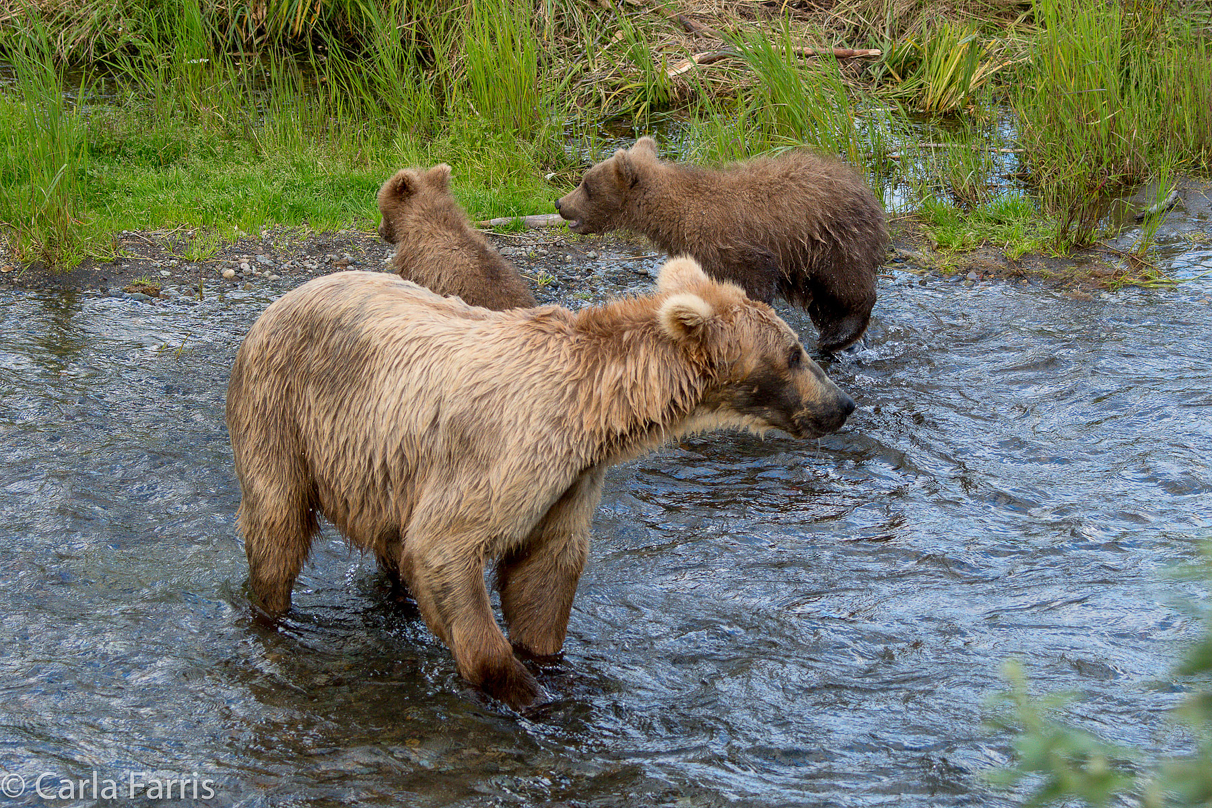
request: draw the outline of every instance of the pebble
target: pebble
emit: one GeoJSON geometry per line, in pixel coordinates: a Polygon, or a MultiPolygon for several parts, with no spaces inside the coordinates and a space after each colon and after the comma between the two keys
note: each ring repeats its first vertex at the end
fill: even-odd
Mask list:
{"type": "Polygon", "coordinates": [[[270,274],[269,276],[268,274],[268,279],[272,281],[280,280],[280,276],[276,274],[270,274]]]}
{"type": "Polygon", "coordinates": [[[971,271],[966,275],[967,280],[974,282],[979,280],[979,276],[975,271],[971,271]]]}
{"type": "Polygon", "coordinates": [[[222,277],[229,280],[234,279],[236,275],[236,272],[233,268],[229,267],[222,270],[222,277]]]}
{"type": "Polygon", "coordinates": [[[248,272],[251,268],[249,263],[246,261],[242,261],[239,265],[239,269],[244,272],[248,272]]]}
{"type": "Polygon", "coordinates": [[[270,264],[271,262],[270,258],[264,254],[259,254],[255,256],[255,260],[259,263],[266,265],[270,264]]]}
{"type": "Polygon", "coordinates": [[[599,257],[597,251],[589,251],[586,256],[590,260],[595,260],[599,257]]]}

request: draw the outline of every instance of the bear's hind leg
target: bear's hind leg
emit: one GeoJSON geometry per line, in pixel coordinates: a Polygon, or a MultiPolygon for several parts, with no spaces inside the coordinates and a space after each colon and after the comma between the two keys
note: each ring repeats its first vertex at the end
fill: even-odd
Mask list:
{"type": "Polygon", "coordinates": [[[578,582],[587,558],[592,516],[600,499],[605,469],[600,467],[584,472],[562,497],[550,508],[518,550],[501,560],[497,566],[496,577],[504,616],[513,645],[523,651],[536,656],[554,656],[561,651],[578,582]]]}

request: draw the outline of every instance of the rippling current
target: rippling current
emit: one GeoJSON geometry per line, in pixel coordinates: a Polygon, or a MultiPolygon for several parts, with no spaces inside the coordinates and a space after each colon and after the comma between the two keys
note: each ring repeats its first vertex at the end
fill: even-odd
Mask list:
{"type": "MultiPolygon", "coordinates": [[[[0,774],[20,776],[26,790],[10,804],[96,804],[91,777],[118,782],[118,804],[497,806],[941,806],[1013,804],[986,784],[982,772],[1008,761],[1010,736],[988,727],[989,699],[1006,688],[1002,663],[1020,658],[1036,691],[1079,690],[1067,718],[1107,739],[1164,755],[1189,743],[1166,716],[1187,689],[1170,671],[1200,627],[1184,604],[1207,599],[1205,589],[1174,574],[1212,534],[1212,285],[1212,251],[1173,255],[1172,271],[1191,280],[1171,290],[1128,290],[1079,300],[1032,284],[947,282],[895,270],[885,281],[865,346],[827,364],[828,373],[861,404],[843,432],[809,442],[728,434],[690,439],[610,472],[589,562],[577,595],[563,662],[540,673],[551,701],[524,718],[502,710],[461,685],[448,653],[365,560],[327,527],[297,587],[291,617],[275,632],[250,620],[244,554],[233,523],[239,494],[222,413],[227,375],[240,339],[274,295],[267,290],[156,304],[100,296],[0,293],[0,643],[0,774]],[[155,800],[148,784],[173,779],[207,783],[210,799],[155,800]]],[[[783,308],[789,322],[812,342],[808,318],[783,308]]],[[[626,260],[606,255],[603,270],[628,275],[626,260]]]]}

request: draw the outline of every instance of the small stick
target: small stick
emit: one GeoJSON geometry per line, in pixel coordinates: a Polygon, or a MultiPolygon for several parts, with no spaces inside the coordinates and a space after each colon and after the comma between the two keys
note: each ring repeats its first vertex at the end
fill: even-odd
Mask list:
{"type": "Polygon", "coordinates": [[[487,228],[511,225],[520,220],[523,227],[529,229],[537,229],[557,226],[567,221],[558,214],[537,214],[532,215],[513,217],[501,217],[476,222],[477,228],[487,228]]]}
{"type": "MultiPolygon", "coordinates": [[[[671,79],[689,71],[695,66],[709,65],[730,58],[740,58],[741,54],[731,49],[716,50],[694,54],[688,59],[682,60],[667,68],[667,77],[671,79]]],[[[870,57],[878,57],[882,55],[882,51],[875,49],[822,48],[801,47],[792,49],[793,54],[802,57],[813,57],[830,54],[839,59],[870,57]]]]}

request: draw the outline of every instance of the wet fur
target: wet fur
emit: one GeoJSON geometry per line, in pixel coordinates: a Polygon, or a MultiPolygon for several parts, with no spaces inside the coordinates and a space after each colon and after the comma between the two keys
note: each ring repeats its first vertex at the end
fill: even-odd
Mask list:
{"type": "Polygon", "coordinates": [[[750,301],[737,286],[713,282],[688,258],[667,263],[656,294],[574,312],[555,307],[494,312],[440,296],[385,273],[344,272],[312,280],[273,303],[252,328],[237,354],[228,391],[227,420],[243,497],[238,511],[256,604],[272,617],[286,612],[322,515],[406,584],[430,628],[451,650],[462,677],[515,707],[530,704],[538,694],[537,682],[518,660],[492,614],[482,570],[494,561],[503,614],[514,647],[542,657],[560,652],[579,576],[587,558],[590,526],[607,468],[685,432],[730,427],[760,430],[778,427],[806,437],[838,429],[855,406],[804,353],[795,335],[767,305],[750,301]]]}
{"type": "Polygon", "coordinates": [[[859,340],[866,329],[876,298],[877,272],[889,241],[884,213],[875,197],[852,170],[836,160],[804,149],[711,169],[658,161],[652,138],[641,138],[635,145],[590,168],[577,188],[555,204],[574,232],[587,233],[624,229],[644,234],[669,255],[691,254],[711,276],[738,284],[754,299],[769,303],[776,295],[807,309],[819,333],[821,349],[837,351],[859,340]]]}
{"type": "Polygon", "coordinates": [[[495,250],[484,236],[473,228],[449,191],[450,166],[440,164],[423,172],[417,169],[402,169],[381,185],[377,199],[382,219],[378,231],[384,240],[397,246],[390,264],[394,272],[443,296],[457,295],[469,304],[499,310],[537,305],[534,297],[516,269],[495,250]]]}

